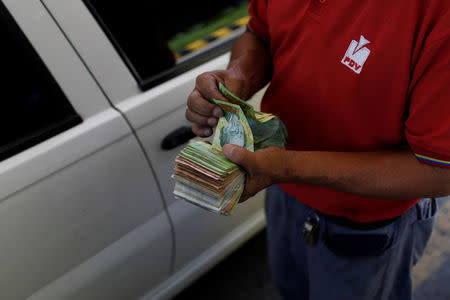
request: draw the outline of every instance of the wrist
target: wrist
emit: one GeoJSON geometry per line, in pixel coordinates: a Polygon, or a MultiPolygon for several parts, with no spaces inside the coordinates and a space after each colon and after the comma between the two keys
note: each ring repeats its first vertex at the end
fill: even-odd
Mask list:
{"type": "Polygon", "coordinates": [[[246,100],[250,99],[260,88],[259,80],[257,78],[259,74],[253,72],[256,70],[250,72],[245,70],[245,68],[241,62],[242,60],[241,58],[237,58],[231,61],[227,69],[228,74],[232,80],[239,82],[240,87],[241,87],[239,92],[238,90],[236,95],[240,97],[241,99],[246,100]]]}
{"type": "Polygon", "coordinates": [[[277,162],[278,171],[275,171],[277,175],[277,183],[289,183],[314,184],[313,178],[318,174],[313,174],[314,169],[310,168],[313,157],[308,157],[308,152],[283,150],[277,162]]]}
{"type": "Polygon", "coordinates": [[[264,175],[271,178],[272,182],[270,183],[275,184],[293,182],[293,177],[294,169],[292,166],[293,164],[291,152],[274,146],[263,149],[266,151],[271,151],[270,156],[266,158],[265,164],[266,166],[265,170],[264,175]]]}
{"type": "Polygon", "coordinates": [[[263,87],[269,82],[272,75],[272,62],[269,48],[251,33],[245,32],[238,40],[235,44],[232,51],[229,64],[227,68],[233,75],[240,79],[245,83],[246,89],[245,94],[241,95],[243,99],[248,99],[256,92],[263,87]]]}

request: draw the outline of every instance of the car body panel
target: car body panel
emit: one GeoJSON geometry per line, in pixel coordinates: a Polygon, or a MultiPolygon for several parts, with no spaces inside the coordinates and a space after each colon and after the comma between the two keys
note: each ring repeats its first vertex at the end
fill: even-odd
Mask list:
{"type": "MultiPolygon", "coordinates": [[[[0,257],[11,274],[1,273],[9,280],[0,282],[0,298],[18,299],[29,295],[33,299],[168,299],[194,280],[264,227],[263,192],[238,207],[231,217],[219,216],[182,201],[175,200],[172,194],[174,182],[170,177],[174,164],[174,158],[184,145],[170,150],[162,150],[160,144],[165,136],[181,126],[190,126],[184,116],[187,97],[194,86],[196,77],[206,71],[225,68],[230,54],[222,55],[146,91],[142,92],[124,62],[82,1],[44,0],[39,1],[7,0],[6,4],[31,40],[74,107],[84,120],[82,124],[0,163],[0,186],[5,186],[6,190],[0,192],[0,215],[4,214],[4,230],[0,229],[0,240],[10,246],[0,257]],[[12,283],[9,289],[3,289],[8,281],[12,283]]],[[[258,104],[262,94],[258,94],[253,101],[258,104]]]]}
{"type": "Polygon", "coordinates": [[[41,0],[45,5],[69,39],[104,90],[113,104],[117,105],[125,99],[137,95],[141,93],[135,80],[125,64],[86,6],[84,4],[82,0],[41,0]]]}
{"type": "Polygon", "coordinates": [[[58,296],[60,286],[55,283],[96,258],[97,265],[107,266],[102,270],[91,265],[87,280],[63,294],[65,298],[87,295],[94,296],[106,291],[127,297],[137,297],[147,291],[149,287],[160,283],[169,278],[173,252],[173,235],[167,213],[156,181],[149,169],[148,162],[130,126],[119,112],[112,107],[99,86],[46,9],[39,1],[6,0],[4,3],[64,92],[68,100],[83,119],[82,123],[9,158],[0,162],[0,242],[2,246],[0,253],[0,299],[23,299],[44,292],[58,296]],[[124,274],[132,279],[135,285],[125,289],[119,285],[110,286],[105,283],[119,282],[124,274]],[[125,243],[126,251],[116,245],[128,237],[140,234],[139,243],[131,244],[125,243]],[[148,225],[158,232],[145,234],[142,227],[149,231],[148,225]],[[143,285],[143,280],[150,271],[152,275],[143,285]],[[98,278],[103,278],[103,288],[98,285],[98,278]],[[130,266],[145,266],[145,270],[130,266]]]}

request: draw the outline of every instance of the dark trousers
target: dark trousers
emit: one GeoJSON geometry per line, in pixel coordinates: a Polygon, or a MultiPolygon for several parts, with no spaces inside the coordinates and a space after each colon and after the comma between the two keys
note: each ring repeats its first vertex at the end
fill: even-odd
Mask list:
{"type": "Polygon", "coordinates": [[[283,299],[320,300],[373,300],[396,299],[407,300],[412,299],[412,268],[421,256],[430,237],[434,225],[437,209],[428,217],[421,217],[422,201],[431,201],[431,199],[424,199],[394,221],[386,225],[373,229],[357,229],[338,224],[319,214],[319,226],[318,241],[315,246],[306,245],[302,236],[302,229],[308,215],[315,212],[312,208],[300,203],[293,197],[288,195],[278,186],[272,186],[267,190],[266,207],[269,259],[273,279],[283,299]]]}

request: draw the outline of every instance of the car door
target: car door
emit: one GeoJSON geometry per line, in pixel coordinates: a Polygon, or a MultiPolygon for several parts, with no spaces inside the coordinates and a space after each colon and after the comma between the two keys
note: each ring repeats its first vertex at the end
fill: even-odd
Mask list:
{"type": "Polygon", "coordinates": [[[148,162],[130,126],[117,110],[112,107],[105,94],[48,11],[44,4],[38,1],[5,0],[0,3],[0,27],[3,44],[0,50],[2,62],[2,89],[0,155],[0,299],[131,299],[140,297],[169,278],[173,252],[172,230],[156,180],[150,171],[148,162]]]}
{"type": "MultiPolygon", "coordinates": [[[[176,278],[184,278],[176,283],[181,287],[207,269],[207,264],[211,265],[264,226],[264,218],[262,210],[262,194],[239,206],[230,218],[212,214],[190,204],[174,199],[173,192],[174,181],[170,177],[173,171],[175,157],[185,144],[175,142],[172,149],[162,149],[161,142],[176,130],[190,125],[184,118],[187,97],[194,87],[196,77],[203,72],[225,68],[228,62],[230,46],[235,38],[243,32],[247,17],[241,16],[227,26],[215,30],[211,35],[190,43],[176,53],[171,55],[173,40],[166,40],[165,35],[174,35],[175,27],[195,19],[206,19],[205,16],[195,15],[196,11],[204,11],[193,3],[169,3],[150,1],[112,3],[104,0],[64,1],[58,0],[43,0],[55,18],[116,108],[122,112],[132,125],[152,165],[155,176],[162,190],[165,201],[174,224],[175,234],[175,266],[176,278]]],[[[186,129],[179,137],[181,141],[187,142],[191,136],[186,129]]],[[[247,6],[240,1],[228,1],[234,5],[241,5],[239,9],[247,11],[247,6]]],[[[260,93],[255,99],[257,105],[260,98],[260,93]]],[[[208,2],[208,6],[214,7],[215,3],[208,2]]]]}

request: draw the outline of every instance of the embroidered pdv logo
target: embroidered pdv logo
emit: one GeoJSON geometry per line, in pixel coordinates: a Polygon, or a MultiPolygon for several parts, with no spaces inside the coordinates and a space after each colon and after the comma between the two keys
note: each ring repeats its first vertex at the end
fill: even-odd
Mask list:
{"type": "Polygon", "coordinates": [[[370,43],[365,37],[361,35],[359,42],[352,40],[341,62],[341,63],[345,65],[356,73],[360,74],[364,64],[370,54],[371,51],[364,46],[370,43]]]}

